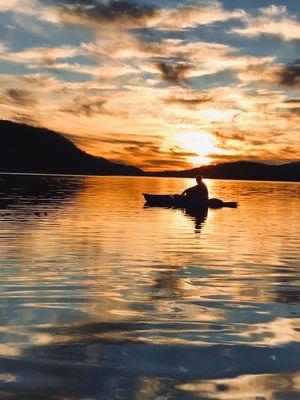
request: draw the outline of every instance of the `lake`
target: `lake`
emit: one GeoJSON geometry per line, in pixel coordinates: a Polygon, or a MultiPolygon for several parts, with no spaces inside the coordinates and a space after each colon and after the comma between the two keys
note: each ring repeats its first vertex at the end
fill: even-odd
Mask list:
{"type": "Polygon", "coordinates": [[[300,206],[300,185],[296,183],[206,180],[211,197],[218,197],[226,201],[239,201],[239,208],[211,210],[197,217],[178,210],[163,208],[144,208],[142,193],[179,193],[194,183],[192,179],[139,177],[61,177],[7,175],[0,176],[0,391],[0,399],[106,400],[111,399],[145,400],[192,399],[257,400],[300,399],[300,235],[299,228],[300,206]]]}

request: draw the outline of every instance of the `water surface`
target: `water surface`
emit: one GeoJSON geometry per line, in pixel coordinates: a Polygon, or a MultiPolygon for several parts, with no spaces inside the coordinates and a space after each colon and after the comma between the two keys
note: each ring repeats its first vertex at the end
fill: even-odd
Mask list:
{"type": "Polygon", "coordinates": [[[299,183],[261,182],[207,180],[211,196],[227,201],[239,201],[239,209],[209,210],[207,214],[189,215],[183,211],[161,208],[144,208],[142,193],[178,193],[193,183],[191,179],[124,177],[61,177],[0,175],[0,399],[26,399],[87,400],[98,399],[163,400],[216,399],[241,400],[250,399],[283,400],[300,398],[300,288],[299,183]]]}

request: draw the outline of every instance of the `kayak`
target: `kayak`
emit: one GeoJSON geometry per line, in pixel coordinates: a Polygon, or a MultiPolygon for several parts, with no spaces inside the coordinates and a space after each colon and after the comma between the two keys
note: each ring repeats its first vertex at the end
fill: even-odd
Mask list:
{"type": "Polygon", "coordinates": [[[185,196],[174,194],[176,195],[164,195],[150,194],[142,193],[146,201],[146,206],[166,207],[181,208],[220,208],[224,207],[235,208],[238,206],[238,202],[224,202],[221,200],[216,198],[212,198],[205,202],[199,204],[191,203],[185,196]]]}

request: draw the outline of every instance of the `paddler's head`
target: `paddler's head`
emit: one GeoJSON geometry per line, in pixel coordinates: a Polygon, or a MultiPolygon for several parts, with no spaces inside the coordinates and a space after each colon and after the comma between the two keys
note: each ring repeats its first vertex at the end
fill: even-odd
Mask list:
{"type": "Polygon", "coordinates": [[[200,175],[197,175],[195,179],[196,179],[197,184],[201,184],[203,179],[204,178],[200,175]]]}

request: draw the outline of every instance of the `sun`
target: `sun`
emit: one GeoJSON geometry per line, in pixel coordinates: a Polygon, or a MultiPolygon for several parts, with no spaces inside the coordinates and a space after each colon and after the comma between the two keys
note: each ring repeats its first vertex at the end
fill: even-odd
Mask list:
{"type": "Polygon", "coordinates": [[[195,155],[187,155],[188,159],[191,163],[196,165],[200,163],[209,163],[213,160],[211,156],[219,152],[216,146],[216,140],[211,133],[202,131],[196,132],[187,132],[177,135],[176,139],[183,152],[191,153],[195,153],[195,155]]]}

